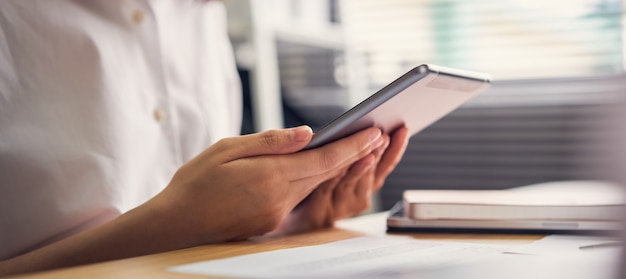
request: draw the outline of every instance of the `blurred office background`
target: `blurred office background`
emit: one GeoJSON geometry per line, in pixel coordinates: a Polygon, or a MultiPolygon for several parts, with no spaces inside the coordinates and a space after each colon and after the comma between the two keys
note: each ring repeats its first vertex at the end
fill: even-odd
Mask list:
{"type": "Polygon", "coordinates": [[[404,189],[499,189],[547,181],[579,179],[605,179],[609,167],[607,141],[610,135],[605,120],[618,95],[626,94],[625,55],[626,33],[625,0],[581,0],[559,1],[531,0],[267,0],[228,0],[229,27],[246,93],[247,116],[242,131],[245,133],[305,123],[317,128],[359,102],[414,66],[427,63],[491,73],[495,80],[490,90],[412,138],[403,160],[376,198],[376,210],[386,210],[399,200],[404,189]]]}

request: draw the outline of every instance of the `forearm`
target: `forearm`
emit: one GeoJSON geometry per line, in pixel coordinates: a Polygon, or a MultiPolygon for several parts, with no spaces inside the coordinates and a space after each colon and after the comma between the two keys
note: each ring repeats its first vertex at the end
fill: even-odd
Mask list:
{"type": "Polygon", "coordinates": [[[164,208],[160,208],[151,204],[145,204],[132,210],[101,226],[73,236],[26,254],[0,262],[0,275],[14,274],[52,269],[136,256],[176,249],[191,246],[194,240],[176,236],[180,234],[180,225],[173,223],[169,217],[163,215],[164,208]]]}

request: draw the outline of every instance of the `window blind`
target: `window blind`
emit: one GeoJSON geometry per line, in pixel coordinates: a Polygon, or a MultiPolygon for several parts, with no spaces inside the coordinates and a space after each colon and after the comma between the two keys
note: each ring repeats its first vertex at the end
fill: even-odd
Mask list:
{"type": "Polygon", "coordinates": [[[391,0],[384,1],[366,0],[344,0],[342,4],[345,30],[347,35],[367,66],[368,81],[375,87],[384,85],[411,67],[424,63],[430,63],[491,73],[496,80],[601,75],[616,74],[624,71],[624,54],[623,31],[624,17],[623,0],[582,0],[560,1],[518,0],[391,0]]]}

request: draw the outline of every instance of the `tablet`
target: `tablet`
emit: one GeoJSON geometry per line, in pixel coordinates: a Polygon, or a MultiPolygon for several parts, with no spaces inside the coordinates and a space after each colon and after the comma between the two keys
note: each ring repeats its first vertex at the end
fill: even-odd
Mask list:
{"type": "Polygon", "coordinates": [[[582,234],[605,235],[614,235],[620,232],[622,228],[622,222],[618,220],[582,220],[560,219],[521,219],[499,220],[482,219],[466,220],[445,219],[419,220],[408,217],[404,208],[403,202],[398,202],[389,212],[387,219],[387,232],[393,232],[404,233],[408,232],[433,233],[484,233],[489,234],[493,233],[532,234],[582,234]]]}
{"type": "Polygon", "coordinates": [[[329,123],[315,133],[311,141],[304,149],[309,149],[319,147],[369,127],[378,127],[385,133],[390,133],[401,126],[406,125],[411,136],[438,120],[490,86],[491,78],[488,74],[455,69],[427,64],[423,64],[414,68],[351,109],[329,123]]]}

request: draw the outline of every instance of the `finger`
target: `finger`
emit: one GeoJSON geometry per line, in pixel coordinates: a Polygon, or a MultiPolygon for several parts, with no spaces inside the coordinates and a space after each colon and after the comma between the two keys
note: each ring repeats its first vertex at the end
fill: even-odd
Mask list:
{"type": "MultiPolygon", "coordinates": [[[[372,194],[376,187],[375,188],[374,180],[375,180],[374,176],[375,168],[370,168],[365,175],[364,175],[355,188],[354,194],[357,200],[361,201],[361,203],[365,203],[366,206],[369,206],[369,201],[371,200],[372,194]]],[[[361,208],[363,210],[367,208],[361,208]]]]}
{"type": "Polygon", "coordinates": [[[351,182],[352,181],[358,181],[359,178],[368,171],[371,167],[375,165],[377,159],[375,154],[370,154],[353,164],[350,168],[343,181],[351,182]]]}
{"type": "Polygon", "coordinates": [[[343,179],[346,173],[346,171],[345,171],[340,174],[320,184],[309,196],[320,196],[325,197],[328,201],[329,204],[332,199],[332,195],[335,189],[343,179]]]}
{"type": "Polygon", "coordinates": [[[375,176],[376,190],[381,187],[385,179],[394,169],[400,161],[407,147],[409,138],[408,134],[408,130],[406,127],[402,127],[393,133],[390,139],[390,143],[377,166],[375,176]]]}
{"type": "Polygon", "coordinates": [[[334,189],[347,173],[347,169],[336,169],[331,172],[327,178],[316,176],[308,177],[300,179],[294,181],[290,181],[290,186],[286,195],[296,202],[294,206],[298,205],[300,203],[304,203],[308,202],[310,196],[319,192],[318,194],[326,195],[330,197],[334,193],[334,189]]]}
{"type": "Polygon", "coordinates": [[[378,164],[382,158],[382,157],[384,154],[390,143],[390,137],[386,134],[382,136],[383,138],[383,142],[380,147],[377,148],[371,153],[376,157],[375,164],[378,164]]]}
{"type": "MultiPolygon", "coordinates": [[[[317,205],[322,204],[330,204],[332,200],[332,194],[334,189],[341,180],[346,173],[345,171],[330,179],[325,181],[318,186],[299,203],[296,207],[297,208],[309,203],[316,203],[317,205]],[[321,202],[321,200],[324,201],[326,202],[321,202]]],[[[295,188],[305,188],[303,187],[292,187],[295,188]]]]}
{"type": "MultiPolygon", "coordinates": [[[[376,173],[380,167],[380,163],[386,151],[390,144],[390,140],[389,136],[386,136],[385,141],[381,147],[377,148],[373,153],[376,159],[374,165],[375,167],[369,171],[371,176],[369,181],[370,183],[368,189],[370,196],[373,191],[378,191],[383,185],[384,180],[388,174],[380,178],[382,179],[377,179],[376,173]]],[[[387,166],[382,166],[385,167],[387,166]]]]}
{"type": "Polygon", "coordinates": [[[247,135],[225,139],[221,140],[212,146],[222,157],[225,162],[241,158],[263,155],[292,153],[298,151],[306,146],[312,137],[313,133],[310,127],[306,126],[301,126],[288,129],[273,130],[247,135]]]}
{"type": "Polygon", "coordinates": [[[364,178],[355,190],[355,197],[359,199],[360,200],[365,201],[371,199],[373,191],[374,191],[374,187],[373,179],[374,181],[373,172],[372,174],[364,178]]]}
{"type": "Polygon", "coordinates": [[[375,187],[374,183],[375,179],[374,175],[376,171],[376,161],[374,160],[363,172],[359,177],[353,191],[353,195],[360,200],[369,199],[375,187]]]}
{"type": "Polygon", "coordinates": [[[336,210],[336,214],[335,219],[339,219],[354,216],[368,209],[371,203],[371,198],[373,175],[373,168],[370,167],[365,174],[361,175],[357,181],[350,187],[337,187],[335,191],[333,203],[336,210]]]}
{"type": "Polygon", "coordinates": [[[355,195],[355,189],[359,184],[360,180],[365,173],[375,165],[376,157],[372,154],[367,155],[367,156],[353,164],[348,171],[341,181],[336,192],[340,195],[339,199],[345,198],[349,198],[355,195]]]}
{"type": "Polygon", "coordinates": [[[369,128],[353,135],[318,148],[292,154],[277,162],[279,170],[288,170],[287,174],[290,180],[297,180],[308,177],[319,177],[324,178],[322,181],[332,177],[328,174],[334,170],[346,168],[367,155],[374,149],[382,144],[381,131],[377,128],[369,128]]]}
{"type": "Polygon", "coordinates": [[[359,213],[369,205],[369,200],[362,195],[362,187],[371,188],[371,179],[373,176],[372,169],[375,165],[376,157],[372,154],[369,155],[355,163],[350,169],[346,175],[341,181],[339,185],[335,188],[333,198],[333,204],[336,209],[337,218],[347,217],[359,213]]]}
{"type": "Polygon", "coordinates": [[[377,163],[385,147],[385,142],[388,142],[388,136],[382,135],[381,139],[382,141],[381,146],[375,148],[373,152],[365,157],[354,163],[337,186],[335,190],[334,199],[339,212],[349,213],[353,214],[360,210],[363,204],[370,204],[367,202],[363,202],[364,192],[361,188],[368,188],[368,191],[371,192],[373,177],[372,169],[377,163]]]}
{"type": "Polygon", "coordinates": [[[342,170],[340,173],[333,177],[323,182],[316,188],[315,189],[311,195],[320,195],[328,197],[332,197],[331,196],[334,190],[344,178],[348,172],[348,170],[342,170]]]}
{"type": "Polygon", "coordinates": [[[296,197],[297,200],[302,200],[306,198],[320,188],[316,188],[324,182],[328,182],[324,188],[324,193],[333,193],[337,185],[341,180],[345,174],[345,169],[343,170],[335,170],[332,172],[303,178],[296,180],[290,182],[292,191],[292,196],[296,197]],[[332,182],[328,181],[332,179],[332,182]]]}

